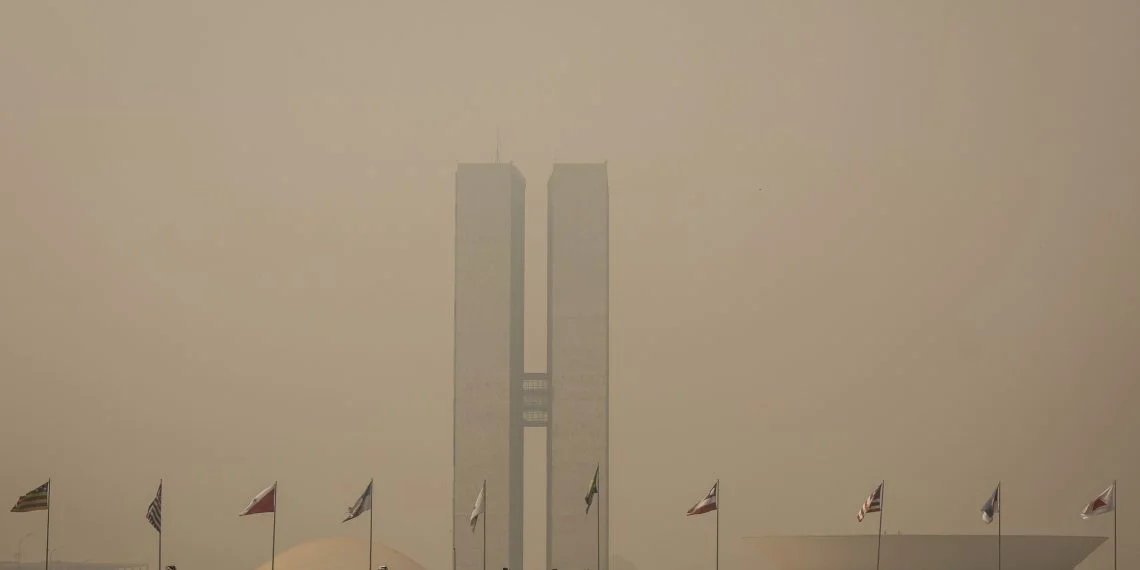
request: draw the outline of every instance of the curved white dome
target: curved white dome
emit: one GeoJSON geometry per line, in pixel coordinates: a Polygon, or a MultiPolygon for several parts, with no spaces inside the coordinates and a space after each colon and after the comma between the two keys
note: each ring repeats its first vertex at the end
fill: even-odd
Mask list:
{"type": "MultiPolygon", "coordinates": [[[[365,570],[368,563],[368,541],[351,538],[325,538],[303,543],[277,554],[275,562],[276,570],[365,570]]],[[[377,541],[373,548],[373,570],[381,566],[387,566],[389,570],[425,570],[422,566],[406,555],[377,541]]],[[[271,564],[267,561],[256,570],[269,570],[271,564]]]]}

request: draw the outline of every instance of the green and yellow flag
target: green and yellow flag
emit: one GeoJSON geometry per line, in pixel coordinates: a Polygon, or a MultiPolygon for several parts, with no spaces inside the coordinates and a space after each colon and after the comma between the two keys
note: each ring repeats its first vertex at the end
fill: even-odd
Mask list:
{"type": "Polygon", "coordinates": [[[599,464],[591,481],[589,488],[585,497],[586,507],[586,513],[588,514],[594,498],[599,494],[599,484],[600,464],[599,464]]]}

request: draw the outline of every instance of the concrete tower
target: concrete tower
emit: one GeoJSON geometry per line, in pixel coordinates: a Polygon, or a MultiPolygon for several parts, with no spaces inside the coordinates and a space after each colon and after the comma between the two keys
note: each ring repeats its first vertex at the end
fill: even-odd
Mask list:
{"type": "Polygon", "coordinates": [[[606,164],[557,164],[548,183],[547,371],[523,372],[523,292],[525,181],[513,164],[459,164],[456,177],[453,539],[456,570],[482,570],[482,533],[469,531],[466,522],[481,484],[486,479],[487,569],[522,570],[523,519],[523,429],[546,428],[547,442],[547,568],[608,570],[608,534],[609,194],[606,164]],[[596,512],[586,516],[584,499],[590,478],[599,462],[601,495],[596,512]]]}
{"type": "Polygon", "coordinates": [[[480,524],[486,524],[486,557],[488,570],[522,569],[523,510],[522,505],[523,427],[522,415],[523,361],[523,277],[525,178],[512,164],[494,163],[490,164],[461,164],[456,173],[454,324],[453,531],[455,570],[482,570],[483,552],[482,535],[469,532],[466,521],[482,483],[486,480],[486,515],[480,524]]]}
{"type": "Polygon", "coordinates": [[[608,567],[608,518],[609,512],[608,449],[609,289],[609,194],[606,164],[556,164],[548,183],[547,369],[550,377],[547,465],[547,568],[574,570],[608,567]],[[584,498],[595,467],[600,461],[600,493],[597,515],[586,516],[584,498]],[[600,540],[600,562],[597,549],[600,540]]]}

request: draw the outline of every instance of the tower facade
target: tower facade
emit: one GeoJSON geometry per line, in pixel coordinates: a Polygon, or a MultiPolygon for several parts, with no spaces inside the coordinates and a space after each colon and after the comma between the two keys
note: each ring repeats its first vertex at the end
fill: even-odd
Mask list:
{"type": "Polygon", "coordinates": [[[453,537],[455,570],[483,570],[483,533],[467,531],[466,522],[480,487],[486,479],[486,568],[522,570],[523,530],[523,431],[528,428],[546,428],[547,442],[547,569],[608,569],[608,501],[609,191],[606,164],[556,164],[548,183],[547,370],[527,373],[523,371],[523,296],[525,180],[512,164],[460,164],[456,175],[453,537]],[[601,494],[587,518],[584,499],[594,468],[599,465],[601,494]]]}
{"type": "Polygon", "coordinates": [[[601,568],[607,570],[609,495],[608,475],[609,259],[609,191],[606,164],[556,164],[548,183],[547,369],[550,376],[550,402],[547,457],[547,567],[570,570],[601,568]],[[584,498],[590,479],[598,463],[602,495],[586,517],[584,498]]]}
{"type": "Polygon", "coordinates": [[[481,533],[471,533],[466,524],[479,489],[486,480],[486,514],[480,524],[485,524],[487,569],[522,568],[522,464],[523,425],[521,419],[523,364],[523,268],[525,180],[520,172],[511,164],[462,164],[456,173],[454,303],[454,385],[453,484],[455,570],[482,570],[483,544],[481,533]]]}

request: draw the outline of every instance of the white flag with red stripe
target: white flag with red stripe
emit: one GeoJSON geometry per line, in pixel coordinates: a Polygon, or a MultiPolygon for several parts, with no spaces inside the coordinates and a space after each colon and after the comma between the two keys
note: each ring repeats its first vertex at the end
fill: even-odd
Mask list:
{"type": "Polygon", "coordinates": [[[273,485],[261,491],[252,499],[250,503],[238,516],[243,516],[267,513],[275,513],[275,503],[276,495],[277,485],[276,481],[273,485]]]}
{"type": "Polygon", "coordinates": [[[1116,484],[1115,482],[1087,505],[1081,513],[1082,518],[1086,519],[1111,512],[1115,510],[1116,504],[1115,490],[1116,484]]]}
{"type": "Polygon", "coordinates": [[[719,480],[717,480],[704,498],[699,501],[688,510],[686,514],[687,516],[704,514],[718,509],[718,494],[719,480]]]}

